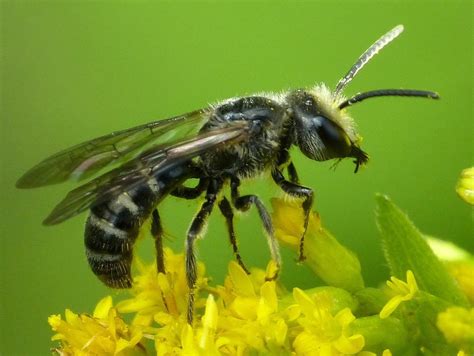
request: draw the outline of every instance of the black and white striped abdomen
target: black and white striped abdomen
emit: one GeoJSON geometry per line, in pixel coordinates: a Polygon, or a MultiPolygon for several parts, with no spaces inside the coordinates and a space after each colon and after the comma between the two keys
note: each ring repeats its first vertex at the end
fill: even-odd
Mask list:
{"type": "Polygon", "coordinates": [[[158,203],[165,197],[177,186],[181,184],[190,177],[194,169],[190,162],[184,163],[179,165],[175,165],[161,171],[158,175],[151,177],[142,184],[126,192],[122,192],[117,198],[93,206],[85,227],[85,240],[86,254],[90,267],[100,280],[108,286],[115,288],[130,288],[132,283],[131,272],[131,266],[133,254],[133,246],[142,224],[149,216],[158,203]]]}
{"type": "Polygon", "coordinates": [[[142,223],[148,216],[156,203],[159,192],[152,189],[149,184],[132,191],[120,194],[116,199],[94,206],[86,223],[85,232],[85,239],[86,255],[90,266],[94,273],[107,285],[114,288],[127,288],[131,286],[131,273],[132,249],[142,223]]]}

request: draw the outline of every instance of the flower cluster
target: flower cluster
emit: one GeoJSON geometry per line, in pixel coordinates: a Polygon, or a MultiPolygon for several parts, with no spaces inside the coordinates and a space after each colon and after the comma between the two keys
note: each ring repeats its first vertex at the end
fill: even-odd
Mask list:
{"type": "MultiPolygon", "coordinates": [[[[306,262],[325,284],[308,290],[296,288],[289,292],[280,283],[271,279],[275,272],[275,263],[271,260],[266,270],[252,269],[250,275],[236,262],[229,262],[227,277],[222,285],[212,285],[206,276],[204,264],[198,264],[195,320],[192,326],[187,323],[186,314],[188,290],[184,268],[184,256],[165,248],[166,273],[158,273],[155,264],[146,265],[137,259],[137,270],[130,296],[114,305],[110,296],[100,301],[92,315],[78,314],[66,310],[64,321],[59,315],[52,315],[48,320],[55,333],[52,339],[61,342],[56,352],[66,355],[110,354],[115,355],[153,354],[162,355],[236,355],[259,354],[282,355],[335,355],[383,356],[413,354],[442,355],[466,355],[474,352],[474,312],[466,296],[470,286],[460,286],[462,278],[455,279],[435,256],[424,238],[401,211],[385,197],[379,196],[378,200],[377,221],[387,259],[393,275],[384,287],[365,287],[358,258],[322,227],[318,214],[312,213],[305,239],[306,262]],[[433,284],[433,278],[439,283],[433,284]]],[[[275,233],[280,242],[296,250],[302,232],[303,216],[299,203],[273,199],[275,233]]],[[[474,270],[472,263],[464,262],[464,269],[474,270]]]]}
{"type": "MultiPolygon", "coordinates": [[[[356,318],[347,304],[354,304],[345,294],[337,297],[338,291],[322,288],[306,291],[296,288],[291,295],[281,294],[282,290],[275,281],[266,281],[267,274],[271,273],[271,266],[265,271],[255,270],[249,275],[235,262],[230,262],[227,277],[223,286],[210,287],[205,283],[205,279],[200,273],[200,297],[197,309],[201,316],[192,327],[186,322],[185,303],[188,289],[175,287],[184,276],[182,265],[170,263],[167,274],[157,274],[154,265],[140,267],[141,274],[137,275],[132,298],[120,302],[113,309],[110,296],[99,303],[93,316],[77,315],[67,310],[65,322],[58,316],[51,316],[49,322],[58,334],[52,339],[62,341],[62,352],[66,354],[88,352],[102,354],[124,354],[134,348],[139,354],[145,339],[154,340],[154,346],[158,355],[195,355],[246,354],[253,352],[276,354],[290,354],[293,350],[298,354],[329,355],[355,355],[364,348],[364,336],[352,333],[349,327],[356,318]],[[134,313],[134,319],[129,327],[117,314],[118,309],[122,314],[134,313]],[[172,274],[176,279],[168,279],[172,274]]],[[[170,250],[165,250],[168,261],[179,261],[183,255],[176,255],[170,250]]]]}
{"type": "Polygon", "coordinates": [[[60,315],[53,315],[48,318],[48,322],[56,333],[52,339],[61,341],[61,348],[56,350],[58,353],[66,355],[88,355],[92,354],[105,355],[126,354],[134,350],[139,353],[143,352],[144,348],[140,343],[143,337],[141,330],[133,325],[129,326],[118,315],[116,309],[112,307],[112,298],[109,296],[102,299],[97,305],[92,316],[84,314],[78,315],[67,309],[65,313],[65,320],[62,319],[60,315]]]}

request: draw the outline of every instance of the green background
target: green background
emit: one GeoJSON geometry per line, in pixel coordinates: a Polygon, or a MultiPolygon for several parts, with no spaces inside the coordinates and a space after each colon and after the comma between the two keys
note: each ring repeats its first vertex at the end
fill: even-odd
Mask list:
{"type": "MultiPolygon", "coordinates": [[[[375,39],[399,23],[406,25],[404,33],[369,64],[347,88],[348,96],[363,90],[397,87],[437,90],[443,98],[439,101],[399,98],[373,99],[350,109],[365,139],[362,147],[372,156],[368,166],[355,176],[350,159],[340,164],[335,171],[329,169],[332,163],[311,162],[295,149],[293,155],[303,182],[316,190],[316,206],[326,227],[359,255],[367,284],[375,285],[388,277],[374,222],[374,193],[386,193],[407,212],[423,232],[455,241],[470,251],[474,250],[471,209],[455,195],[454,189],[460,170],[473,164],[472,83],[472,6],[470,1],[423,2],[220,2],[191,3],[157,2],[2,2],[1,187],[1,354],[48,354],[51,345],[47,316],[70,308],[78,312],[91,311],[98,299],[110,292],[90,272],[84,256],[82,235],[85,214],[52,228],[42,227],[41,221],[74,184],[68,184],[29,191],[14,189],[16,179],[38,161],[59,150],[95,136],[199,108],[217,100],[263,91],[277,91],[324,82],[333,87],[354,61],[375,39]]],[[[205,240],[199,243],[199,255],[216,281],[221,282],[231,255],[221,215],[213,214],[205,240]]],[[[236,222],[242,253],[247,264],[263,267],[270,258],[255,210],[236,222]]],[[[169,199],[160,206],[170,245],[179,251],[197,203],[169,199]]],[[[284,249],[284,268],[281,279],[288,286],[310,287],[318,283],[307,269],[294,263],[295,254],[284,249]]],[[[281,194],[275,185],[265,180],[246,185],[244,191],[258,192],[269,206],[269,197],[281,194]]],[[[139,249],[146,258],[152,260],[151,242],[146,240],[139,249]]]]}

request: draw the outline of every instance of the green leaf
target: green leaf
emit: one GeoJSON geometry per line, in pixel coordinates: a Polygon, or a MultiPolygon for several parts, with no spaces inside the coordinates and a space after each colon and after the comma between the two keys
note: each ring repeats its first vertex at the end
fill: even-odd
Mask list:
{"type": "Polygon", "coordinates": [[[412,270],[420,289],[445,300],[460,306],[469,306],[465,296],[460,290],[454,278],[450,276],[448,272],[432,251],[423,236],[405,214],[386,196],[380,194],[376,196],[376,217],[377,225],[381,235],[384,254],[393,276],[405,280],[406,270],[412,270]]]}

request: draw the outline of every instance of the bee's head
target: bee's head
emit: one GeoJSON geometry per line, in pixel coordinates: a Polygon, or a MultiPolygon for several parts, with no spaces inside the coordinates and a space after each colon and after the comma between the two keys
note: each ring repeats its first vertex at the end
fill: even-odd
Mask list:
{"type": "Polygon", "coordinates": [[[332,94],[330,90],[324,85],[320,85],[311,90],[296,90],[289,94],[288,100],[292,109],[292,113],[295,125],[295,142],[306,156],[314,160],[323,161],[336,158],[342,159],[348,157],[353,157],[357,172],[359,166],[366,163],[368,159],[368,155],[359,147],[360,138],[356,131],[354,121],[348,116],[346,112],[333,105],[332,94]]]}
{"type": "Polygon", "coordinates": [[[359,147],[361,139],[357,132],[354,121],[348,114],[346,108],[365,99],[382,96],[407,96],[439,99],[438,95],[434,92],[408,89],[382,89],[360,93],[348,99],[344,98],[341,93],[344,88],[373,56],[394,39],[404,30],[400,24],[384,35],[363,53],[342,79],[336,84],[336,88],[333,92],[326,85],[318,85],[309,90],[297,90],[289,93],[287,99],[292,111],[295,127],[295,142],[306,156],[312,159],[320,161],[336,158],[354,157],[355,171],[368,161],[368,155],[359,147]]]}

